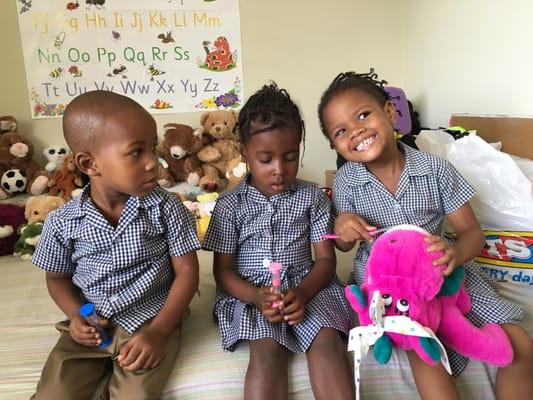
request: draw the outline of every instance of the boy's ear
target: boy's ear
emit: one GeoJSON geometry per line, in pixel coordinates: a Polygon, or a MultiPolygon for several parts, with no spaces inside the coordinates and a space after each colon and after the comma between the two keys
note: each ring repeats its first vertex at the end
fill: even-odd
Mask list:
{"type": "Polygon", "coordinates": [[[95,176],[99,174],[96,167],[94,160],[91,154],[87,152],[80,152],[75,154],[74,158],[76,165],[81,172],[88,176],[95,176]]]}
{"type": "Polygon", "coordinates": [[[397,116],[396,109],[393,102],[389,100],[385,104],[385,111],[389,120],[392,124],[394,127],[396,122],[397,116]]]}

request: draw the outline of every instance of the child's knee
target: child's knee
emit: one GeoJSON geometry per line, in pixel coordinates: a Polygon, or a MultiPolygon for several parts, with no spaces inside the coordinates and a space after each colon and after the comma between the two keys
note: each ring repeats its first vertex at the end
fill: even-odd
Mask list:
{"type": "Polygon", "coordinates": [[[319,333],[316,337],[311,346],[310,350],[316,353],[333,354],[342,354],[346,353],[346,345],[341,336],[339,332],[332,328],[322,328],[319,333]]]}
{"type": "Polygon", "coordinates": [[[508,335],[512,345],[513,349],[513,360],[512,364],[516,365],[519,364],[523,364],[528,366],[533,369],[533,339],[520,326],[514,325],[506,324],[502,326],[508,335]]]}
{"type": "Polygon", "coordinates": [[[250,345],[250,366],[262,369],[270,370],[273,368],[279,368],[288,363],[288,358],[287,351],[275,341],[266,341],[262,340],[261,343],[255,343],[250,345]]]}

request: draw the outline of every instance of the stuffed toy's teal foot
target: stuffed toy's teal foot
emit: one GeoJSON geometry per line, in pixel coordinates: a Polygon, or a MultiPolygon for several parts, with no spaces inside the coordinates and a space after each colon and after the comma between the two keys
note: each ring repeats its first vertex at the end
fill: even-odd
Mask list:
{"type": "Polygon", "coordinates": [[[419,340],[420,345],[423,349],[426,354],[434,361],[436,362],[440,361],[441,358],[439,345],[438,344],[435,340],[431,338],[421,337],[419,340]]]}
{"type": "Polygon", "coordinates": [[[376,360],[379,364],[386,364],[390,359],[392,351],[392,340],[385,334],[379,338],[376,342],[374,348],[373,353],[376,360]]]}
{"type": "Polygon", "coordinates": [[[445,279],[437,296],[449,296],[455,294],[460,288],[460,286],[464,278],[465,272],[464,267],[460,266],[462,267],[458,267],[447,277],[445,279]]]}

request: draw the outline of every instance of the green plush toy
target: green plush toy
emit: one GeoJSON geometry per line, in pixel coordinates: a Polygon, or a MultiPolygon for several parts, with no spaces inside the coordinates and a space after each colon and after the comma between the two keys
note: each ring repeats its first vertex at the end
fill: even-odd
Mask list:
{"type": "Polygon", "coordinates": [[[20,256],[22,260],[27,260],[31,259],[31,257],[40,239],[43,227],[43,222],[38,221],[29,224],[25,224],[20,226],[18,230],[20,237],[16,243],[14,247],[14,256],[20,256]]]}

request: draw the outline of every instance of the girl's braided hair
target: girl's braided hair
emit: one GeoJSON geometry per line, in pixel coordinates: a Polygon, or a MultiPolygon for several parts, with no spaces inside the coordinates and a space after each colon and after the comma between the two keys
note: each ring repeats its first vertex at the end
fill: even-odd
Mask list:
{"type": "Polygon", "coordinates": [[[264,86],[249,98],[239,113],[238,124],[241,143],[246,143],[252,135],[277,129],[284,128],[288,128],[295,129],[305,140],[305,126],[300,114],[298,106],[293,102],[285,89],[280,89],[274,81],[269,84],[264,86]]]}

